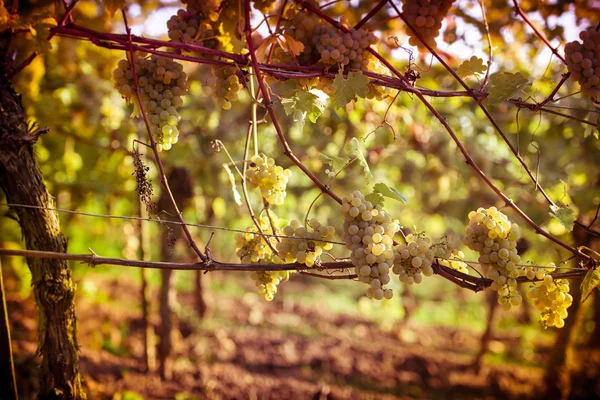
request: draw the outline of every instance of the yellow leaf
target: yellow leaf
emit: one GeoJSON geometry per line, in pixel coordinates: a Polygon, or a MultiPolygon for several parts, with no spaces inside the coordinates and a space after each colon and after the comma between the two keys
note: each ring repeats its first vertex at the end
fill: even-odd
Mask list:
{"type": "Polygon", "coordinates": [[[4,5],[4,0],[0,0],[0,30],[3,31],[8,27],[10,18],[10,14],[4,5]]]}
{"type": "Polygon", "coordinates": [[[277,38],[279,44],[283,50],[294,55],[295,56],[299,56],[304,50],[304,44],[287,34],[283,34],[277,38]]]}
{"type": "Polygon", "coordinates": [[[273,36],[268,36],[255,51],[256,57],[259,63],[263,63],[267,60],[266,59],[265,55],[267,50],[271,44],[276,43],[277,39],[273,36]]]}
{"type": "Polygon", "coordinates": [[[125,4],[125,0],[102,0],[102,5],[109,15],[112,17],[116,11],[124,8],[125,4]]]}

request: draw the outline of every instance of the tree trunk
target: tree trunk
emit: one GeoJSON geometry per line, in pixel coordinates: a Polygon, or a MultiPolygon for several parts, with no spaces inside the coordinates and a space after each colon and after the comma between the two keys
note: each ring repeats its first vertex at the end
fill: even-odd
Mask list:
{"type": "Polygon", "coordinates": [[[5,292],[3,282],[1,259],[0,260],[0,385],[3,389],[3,400],[18,400],[16,380],[11,343],[10,328],[6,303],[5,292]]]}
{"type": "MultiPolygon", "coordinates": [[[[5,65],[0,65],[0,150],[0,186],[5,193],[8,203],[24,204],[43,208],[16,208],[12,209],[19,222],[27,249],[58,252],[66,252],[66,240],[60,231],[58,218],[55,213],[42,209],[55,206],[44,184],[42,175],[35,162],[33,143],[43,131],[29,132],[20,98],[5,77],[5,65]]],[[[77,330],[74,304],[75,286],[72,280],[71,272],[65,261],[48,259],[28,258],[28,264],[31,271],[34,297],[37,305],[39,321],[38,336],[39,341],[38,354],[42,356],[41,369],[40,399],[79,399],[86,398],[79,370],[76,336],[77,330]]]]}
{"type": "Polygon", "coordinates": [[[484,357],[488,350],[489,343],[492,337],[494,329],[497,311],[498,309],[497,293],[491,290],[485,291],[485,299],[488,307],[487,322],[486,328],[480,339],[480,349],[474,360],[473,365],[474,370],[478,375],[482,366],[484,357]]]}

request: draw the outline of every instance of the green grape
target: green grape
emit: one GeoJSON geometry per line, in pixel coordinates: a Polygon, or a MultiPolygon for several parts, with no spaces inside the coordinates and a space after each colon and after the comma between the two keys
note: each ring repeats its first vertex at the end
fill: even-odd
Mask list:
{"type": "Polygon", "coordinates": [[[430,247],[431,240],[427,237],[417,236],[410,234],[406,236],[406,244],[396,246],[394,250],[395,256],[394,265],[392,271],[399,276],[399,280],[409,285],[422,283],[423,276],[431,276],[434,272],[432,267],[435,255],[434,251],[430,247]]]}
{"type": "Polygon", "coordinates": [[[228,110],[231,108],[231,102],[238,100],[238,91],[243,88],[236,73],[236,67],[225,67],[213,66],[212,70],[213,74],[213,84],[218,103],[220,104],[223,109],[228,110]]]}
{"type": "Polygon", "coordinates": [[[288,181],[292,174],[291,170],[282,168],[276,165],[274,160],[261,153],[252,157],[250,166],[246,171],[246,177],[252,186],[260,188],[262,197],[271,204],[279,205],[283,204],[286,194],[286,189],[288,181]]]}
{"type": "Polygon", "coordinates": [[[517,277],[526,275],[525,270],[521,264],[521,260],[516,248],[520,235],[519,225],[510,222],[507,216],[494,207],[488,209],[480,208],[469,213],[469,223],[466,228],[466,234],[463,241],[470,249],[477,251],[480,255],[478,260],[484,276],[493,280],[491,289],[497,291],[499,295],[498,302],[507,310],[520,303],[521,298],[515,289],[517,277]]]}
{"type": "Polygon", "coordinates": [[[537,274],[536,278],[542,281],[532,284],[531,290],[527,293],[527,297],[532,300],[533,306],[542,311],[540,319],[540,324],[545,328],[554,326],[561,329],[564,325],[564,320],[568,315],[567,309],[572,304],[573,299],[569,292],[569,284],[567,280],[563,279],[553,279],[552,275],[548,275],[544,272],[550,272],[555,270],[555,265],[552,263],[547,266],[546,271],[541,270],[542,274],[537,274]]]}
{"type": "Polygon", "coordinates": [[[279,243],[277,243],[278,257],[288,263],[298,262],[310,267],[320,263],[320,256],[324,250],[330,250],[333,246],[332,242],[335,237],[335,228],[331,226],[322,225],[315,217],[309,221],[309,226],[314,231],[310,231],[295,220],[291,221],[290,225],[286,226],[282,231],[284,235],[279,243]]]}
{"type": "Polygon", "coordinates": [[[343,198],[341,209],[344,220],[344,230],[343,239],[347,248],[352,252],[350,257],[359,280],[369,285],[366,293],[367,297],[378,300],[392,298],[393,294],[392,290],[384,288],[390,281],[389,273],[392,267],[394,259],[393,242],[393,237],[399,229],[399,224],[397,220],[392,220],[390,216],[384,211],[380,205],[373,206],[360,191],[354,191],[343,198]]]}

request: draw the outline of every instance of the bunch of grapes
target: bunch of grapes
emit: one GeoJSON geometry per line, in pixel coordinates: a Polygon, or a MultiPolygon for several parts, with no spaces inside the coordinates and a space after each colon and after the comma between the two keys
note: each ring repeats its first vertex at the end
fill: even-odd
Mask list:
{"type": "Polygon", "coordinates": [[[430,247],[431,240],[427,237],[410,234],[406,236],[406,244],[399,245],[394,248],[395,256],[394,265],[392,271],[399,276],[401,281],[409,285],[416,283],[418,284],[422,282],[423,276],[430,276],[434,273],[432,266],[435,256],[434,252],[430,247]]]}
{"type": "Polygon", "coordinates": [[[219,13],[218,12],[221,5],[222,0],[182,0],[182,3],[186,5],[186,9],[192,13],[199,14],[212,21],[216,21],[219,17],[219,13]]]}
{"type": "MultiPolygon", "coordinates": [[[[159,151],[168,150],[178,141],[178,133],[177,124],[181,118],[177,110],[183,103],[182,96],[187,92],[187,77],[181,64],[168,58],[153,55],[149,58],[136,56],[134,61],[143,104],[148,116],[151,132],[157,143],[159,151]]],[[[134,104],[138,106],[134,91],[134,76],[129,59],[121,59],[118,64],[118,68],[113,71],[113,77],[115,81],[115,86],[123,96],[129,101],[133,98],[134,104]]]]}
{"type": "Polygon", "coordinates": [[[478,260],[481,264],[483,274],[494,281],[491,286],[493,290],[498,291],[499,297],[498,301],[507,310],[512,306],[520,305],[522,299],[516,290],[516,278],[524,274],[524,270],[520,264],[521,260],[516,248],[520,233],[518,225],[510,222],[507,216],[494,207],[488,209],[480,208],[469,213],[469,223],[466,228],[466,234],[463,242],[471,249],[477,251],[480,255],[478,260]]]}
{"type": "Polygon", "coordinates": [[[286,194],[286,189],[288,181],[292,174],[291,170],[284,169],[280,166],[275,165],[275,160],[261,153],[260,155],[256,155],[251,158],[250,166],[246,171],[246,177],[251,184],[255,187],[259,187],[263,198],[271,204],[279,205],[283,204],[286,194]]]}
{"type": "Polygon", "coordinates": [[[254,8],[264,14],[268,13],[268,12],[273,10],[275,7],[276,0],[254,0],[254,8]]]}
{"type": "Polygon", "coordinates": [[[312,40],[314,46],[320,54],[321,61],[326,64],[333,65],[340,65],[354,69],[367,69],[369,64],[369,53],[365,51],[369,46],[377,43],[378,39],[374,34],[362,28],[348,33],[343,33],[336,28],[330,25],[322,25],[317,27],[312,40]]]}
{"type": "Polygon", "coordinates": [[[251,273],[251,277],[255,282],[259,293],[268,301],[272,301],[278,289],[278,284],[282,281],[289,278],[289,271],[255,271],[251,273]]]}
{"type": "Polygon", "coordinates": [[[213,66],[212,71],[213,72],[212,81],[217,99],[217,103],[225,110],[229,110],[232,106],[231,102],[238,100],[238,91],[243,88],[243,87],[236,73],[237,69],[233,66],[229,67],[225,67],[213,66]]]}
{"type": "Polygon", "coordinates": [[[592,97],[600,97],[600,31],[596,31],[592,28],[581,32],[579,36],[582,41],[575,41],[567,43],[565,47],[565,57],[568,69],[574,79],[580,83],[582,93],[586,93],[592,97]]]}
{"type": "MultiPolygon", "coordinates": [[[[442,24],[442,21],[447,14],[454,0],[403,0],[403,7],[402,11],[408,22],[420,35],[423,40],[433,48],[437,47],[436,46],[435,38],[439,35],[442,24]]],[[[427,49],[412,30],[408,28],[409,44],[417,47],[421,50],[427,49]]]]}
{"type": "Polygon", "coordinates": [[[330,250],[333,246],[332,242],[335,236],[335,228],[331,226],[322,225],[316,218],[312,218],[309,222],[308,226],[314,230],[310,232],[306,227],[302,226],[298,221],[294,220],[282,230],[285,236],[281,238],[281,242],[277,243],[278,257],[288,263],[297,262],[305,265],[311,267],[318,262],[323,250],[330,250]]]}
{"type": "Polygon", "coordinates": [[[344,197],[341,209],[345,221],[343,239],[347,247],[351,252],[351,260],[355,268],[355,272],[361,281],[370,285],[366,292],[367,297],[379,300],[392,298],[393,294],[392,290],[384,287],[390,280],[389,272],[393,264],[394,259],[393,242],[393,237],[399,229],[399,224],[397,220],[392,220],[390,216],[384,211],[380,205],[373,206],[371,202],[366,200],[364,195],[357,190],[344,197]]]}
{"type": "MultiPolygon", "coordinates": [[[[568,316],[567,308],[572,304],[573,299],[569,292],[569,284],[567,280],[563,279],[556,279],[555,281],[551,275],[546,275],[544,271],[540,269],[536,273],[536,278],[543,281],[532,284],[532,289],[527,293],[527,297],[533,301],[533,305],[538,309],[542,311],[541,315],[540,322],[545,328],[554,326],[561,329],[564,325],[564,319],[568,316]]],[[[547,269],[551,271],[555,269],[553,266],[547,269]]]]}
{"type": "Polygon", "coordinates": [[[180,42],[194,44],[198,44],[206,47],[215,48],[217,44],[216,34],[211,23],[212,21],[208,20],[201,14],[181,9],[177,13],[170,18],[167,23],[168,35],[172,42],[180,42]]]}
{"type": "MultiPolygon", "coordinates": [[[[283,33],[303,43],[304,47],[302,60],[309,61],[312,55],[312,41],[316,31],[319,26],[323,25],[323,21],[318,16],[299,8],[295,4],[288,7],[283,15],[285,19],[281,22],[284,29],[283,33]]],[[[284,59],[287,57],[282,54],[280,50],[276,50],[276,54],[280,59],[284,59]]],[[[313,5],[318,6],[315,1],[311,1],[313,5]]]]}
{"type": "Polygon", "coordinates": [[[452,236],[447,236],[442,242],[432,245],[431,248],[440,265],[446,266],[468,275],[469,272],[467,264],[461,260],[465,258],[464,252],[459,249],[462,243],[458,237],[452,236]]]}
{"type": "Polygon", "coordinates": [[[254,263],[265,262],[272,263],[277,261],[273,252],[266,242],[268,240],[273,247],[277,244],[277,240],[273,235],[279,234],[278,229],[274,233],[268,218],[263,216],[259,220],[262,233],[269,236],[262,236],[255,225],[246,228],[246,233],[238,233],[235,235],[236,243],[236,254],[240,259],[242,263],[254,263]]]}
{"type": "MultiPolygon", "coordinates": [[[[236,254],[240,259],[242,263],[250,264],[263,263],[280,263],[280,261],[266,242],[268,240],[273,247],[277,244],[276,238],[272,235],[281,233],[276,229],[274,233],[269,220],[266,216],[259,219],[260,226],[263,233],[271,236],[264,236],[260,234],[258,228],[254,225],[250,227],[246,228],[246,233],[239,233],[235,235],[236,243],[236,254]]],[[[250,276],[254,280],[259,293],[264,296],[266,300],[272,301],[277,290],[277,285],[283,280],[289,278],[289,271],[254,271],[250,276]]]]}

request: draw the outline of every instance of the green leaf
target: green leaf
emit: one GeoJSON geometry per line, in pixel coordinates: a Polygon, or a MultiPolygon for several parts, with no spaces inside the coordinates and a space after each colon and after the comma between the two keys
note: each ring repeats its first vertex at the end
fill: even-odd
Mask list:
{"type": "Polygon", "coordinates": [[[348,79],[344,79],[342,71],[340,71],[336,76],[333,83],[335,107],[339,108],[343,107],[350,102],[356,99],[357,96],[364,98],[367,94],[369,89],[368,88],[369,79],[360,72],[348,72],[348,79]]]}
{"type": "Polygon", "coordinates": [[[581,285],[582,298],[582,302],[586,301],[591,294],[594,288],[597,288],[600,284],[600,270],[596,269],[592,269],[587,272],[585,277],[581,285]]]}
{"type": "Polygon", "coordinates": [[[324,92],[318,89],[313,88],[308,91],[297,91],[289,98],[282,99],[282,104],[287,115],[293,115],[294,121],[299,122],[303,126],[307,116],[312,123],[315,123],[318,118],[323,112],[329,100],[329,96],[324,92]]]}
{"type": "Polygon", "coordinates": [[[229,177],[230,183],[232,188],[232,192],[234,197],[234,200],[238,206],[242,205],[241,197],[238,191],[237,192],[236,182],[235,178],[231,170],[228,165],[224,164],[223,166],[225,170],[229,177]]]}
{"type": "Polygon", "coordinates": [[[365,179],[367,184],[369,184],[373,178],[373,176],[368,165],[367,161],[362,153],[361,147],[359,142],[357,138],[353,138],[345,145],[344,149],[347,154],[356,158],[357,158],[362,167],[363,167],[365,179]]]}
{"type": "Polygon", "coordinates": [[[380,204],[383,205],[384,199],[383,195],[380,193],[374,191],[374,192],[371,193],[365,196],[365,199],[370,202],[371,202],[373,206],[380,204]]]}
{"type": "Polygon", "coordinates": [[[330,167],[327,172],[327,176],[331,177],[335,176],[335,174],[346,166],[350,161],[349,157],[328,156],[324,154],[320,154],[321,159],[330,167]]]}
{"type": "Polygon", "coordinates": [[[461,78],[465,78],[474,75],[478,75],[483,73],[487,70],[487,66],[484,64],[482,59],[475,56],[473,56],[468,60],[464,61],[458,68],[457,73],[461,78]]]}
{"type": "Polygon", "coordinates": [[[407,199],[399,192],[395,189],[383,183],[376,183],[374,186],[374,192],[379,193],[383,196],[399,201],[407,205],[407,199]]]}
{"type": "Polygon", "coordinates": [[[558,220],[570,233],[573,229],[573,225],[576,218],[574,210],[566,207],[550,206],[551,211],[550,216],[558,220]]]}
{"type": "Polygon", "coordinates": [[[504,73],[499,73],[493,76],[491,80],[491,87],[488,95],[484,102],[488,105],[493,105],[501,103],[512,96],[517,92],[523,90],[530,82],[520,73],[512,74],[514,73],[502,72],[504,73]]]}
{"type": "Polygon", "coordinates": [[[125,5],[125,0],[102,0],[102,5],[109,15],[112,17],[116,11],[123,9],[125,5]]]}

